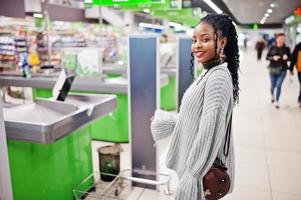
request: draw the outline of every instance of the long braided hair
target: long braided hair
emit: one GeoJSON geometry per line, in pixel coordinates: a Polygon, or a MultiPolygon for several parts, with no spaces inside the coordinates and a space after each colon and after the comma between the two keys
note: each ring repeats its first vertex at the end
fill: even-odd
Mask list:
{"type": "MultiPolygon", "coordinates": [[[[219,56],[217,49],[217,42],[219,38],[226,37],[227,41],[226,45],[224,49],[224,53],[226,57],[224,61],[228,63],[227,67],[231,73],[233,86],[233,94],[234,104],[237,104],[239,100],[239,76],[238,74],[240,61],[239,60],[238,38],[236,30],[233,24],[231,19],[228,15],[224,14],[209,14],[200,20],[202,22],[207,23],[213,27],[215,35],[215,53],[219,56]]],[[[206,67],[207,71],[204,75],[205,76],[208,71],[212,68],[220,63],[216,62],[217,58],[215,57],[211,59],[208,63],[206,67]]],[[[192,53],[192,61],[195,59],[192,53]]]]}

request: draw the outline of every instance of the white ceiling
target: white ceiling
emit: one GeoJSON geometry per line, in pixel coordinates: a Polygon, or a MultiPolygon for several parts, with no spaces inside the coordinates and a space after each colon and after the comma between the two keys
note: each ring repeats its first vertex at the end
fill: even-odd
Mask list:
{"type": "Polygon", "coordinates": [[[271,8],[270,5],[272,2],[276,3],[277,7],[272,8],[273,11],[270,15],[266,21],[266,24],[273,23],[282,23],[285,17],[286,17],[290,14],[294,12],[293,11],[296,7],[301,6],[301,0],[223,0],[223,1],[228,7],[230,11],[239,22],[244,24],[247,23],[259,23],[262,18],[267,11],[268,8],[271,8]]]}

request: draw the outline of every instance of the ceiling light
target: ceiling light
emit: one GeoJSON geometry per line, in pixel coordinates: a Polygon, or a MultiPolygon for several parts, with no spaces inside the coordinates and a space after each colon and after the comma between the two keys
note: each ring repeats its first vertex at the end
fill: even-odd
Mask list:
{"type": "Polygon", "coordinates": [[[223,13],[223,11],[210,0],[203,0],[206,4],[210,6],[215,12],[219,14],[223,13]]]}
{"type": "Polygon", "coordinates": [[[264,24],[267,19],[265,16],[260,20],[260,24],[264,24]]]}
{"type": "Polygon", "coordinates": [[[143,12],[148,13],[150,13],[150,9],[144,9],[143,12]]]}
{"type": "Polygon", "coordinates": [[[274,5],[276,4],[272,3],[270,5],[272,8],[276,6],[274,5]]]}
{"type": "Polygon", "coordinates": [[[267,11],[268,13],[272,13],[272,9],[268,9],[267,11]]]}
{"type": "Polygon", "coordinates": [[[269,14],[267,13],[265,13],[265,17],[269,17],[269,14]]]}

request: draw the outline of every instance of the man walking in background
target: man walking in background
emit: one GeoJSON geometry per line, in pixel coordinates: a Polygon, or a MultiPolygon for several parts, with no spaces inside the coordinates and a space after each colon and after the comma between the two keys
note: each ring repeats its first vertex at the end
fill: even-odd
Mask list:
{"type": "Polygon", "coordinates": [[[260,39],[256,42],[255,49],[257,52],[257,60],[261,60],[262,54],[263,51],[265,47],[265,43],[263,39],[260,39]]]}
{"type": "Polygon", "coordinates": [[[301,42],[299,43],[298,43],[294,49],[292,54],[291,57],[290,70],[291,74],[294,74],[293,70],[294,66],[295,65],[296,65],[297,73],[298,73],[298,77],[300,85],[300,88],[298,100],[300,107],[301,109],[301,42]]]}

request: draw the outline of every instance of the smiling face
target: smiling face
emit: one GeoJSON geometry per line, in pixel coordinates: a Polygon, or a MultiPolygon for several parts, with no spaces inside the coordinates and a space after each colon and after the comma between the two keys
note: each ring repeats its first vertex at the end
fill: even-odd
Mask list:
{"type": "Polygon", "coordinates": [[[224,47],[226,43],[226,39],[225,37],[220,40],[218,40],[216,45],[216,35],[213,28],[210,24],[203,22],[201,22],[195,29],[193,35],[193,39],[191,49],[195,56],[196,60],[200,63],[205,63],[210,60],[216,56],[216,51],[215,47],[217,44],[217,52],[219,52],[221,46],[224,47]]]}

